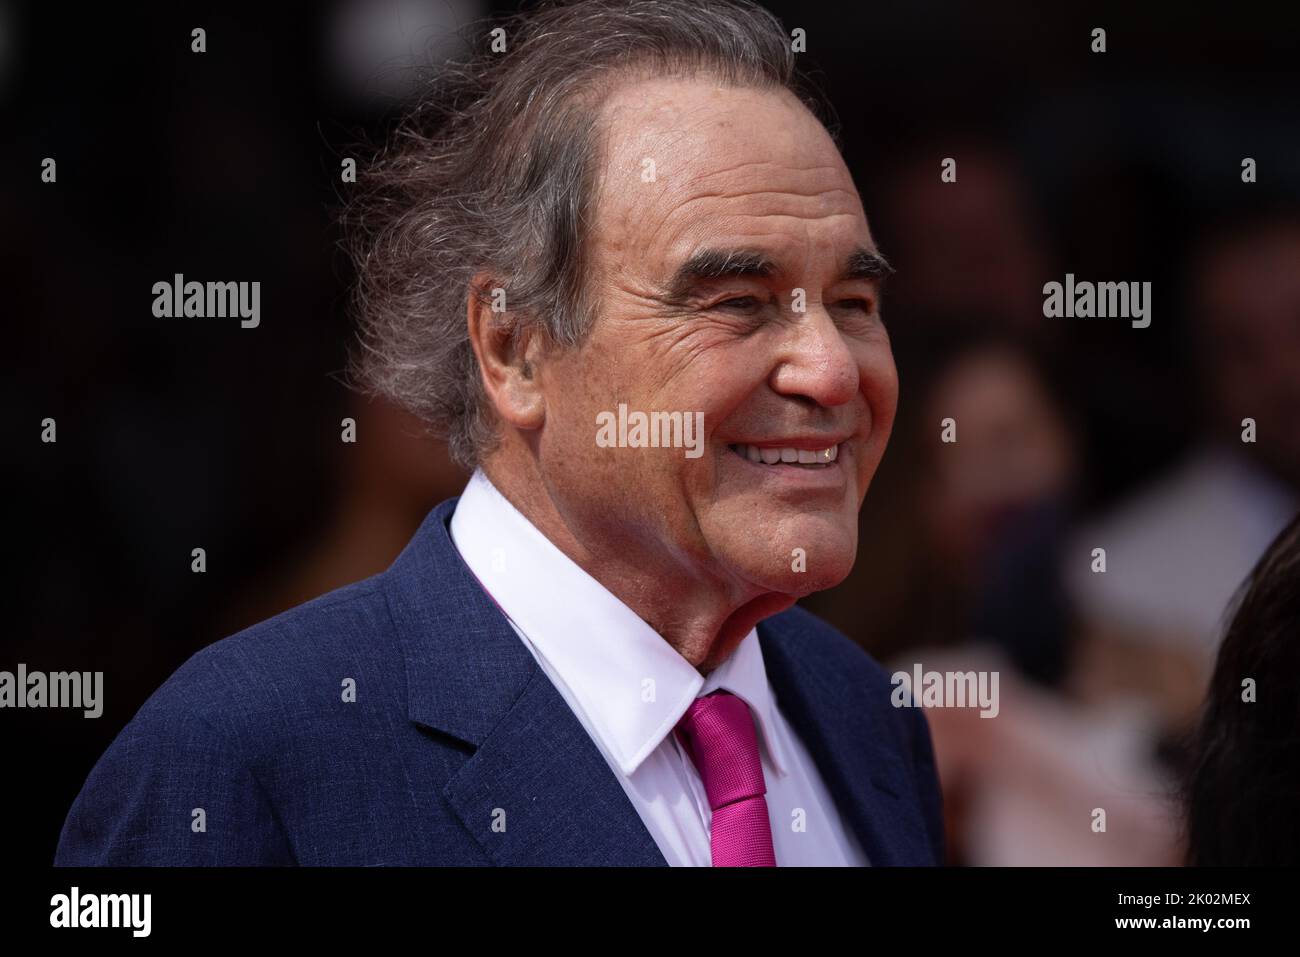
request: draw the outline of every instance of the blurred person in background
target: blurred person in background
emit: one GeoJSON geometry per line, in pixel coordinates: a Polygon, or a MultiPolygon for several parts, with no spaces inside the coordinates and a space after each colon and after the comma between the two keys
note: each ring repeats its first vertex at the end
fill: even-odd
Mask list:
{"type": "Polygon", "coordinates": [[[1203,428],[1200,440],[1175,468],[1082,529],[1070,546],[1066,565],[1068,586],[1084,625],[1081,652],[1090,663],[1080,691],[1096,699],[1121,691],[1140,694],[1157,704],[1165,724],[1174,735],[1191,727],[1213,664],[1223,611],[1243,578],[1300,505],[1300,215],[1274,211],[1241,213],[1207,229],[1188,265],[1188,329],[1202,386],[1196,414],[1203,428]],[[1089,558],[1094,548],[1106,549],[1106,573],[1093,573],[1089,558]]]}
{"type": "MultiPolygon", "coordinates": [[[[1183,840],[1173,788],[1182,757],[1176,746],[1196,717],[1214,657],[1221,616],[1237,584],[1295,509],[1300,486],[1300,221],[1285,213],[1245,213],[1207,229],[1190,263],[1189,328],[1204,386],[1200,410],[1205,435],[1178,468],[1110,513],[1072,534],[1045,581],[1056,583],[1057,591],[1021,588],[1007,594],[1031,611],[1045,595],[1056,595],[1063,580],[1070,610],[1069,636],[1049,628],[1020,631],[1065,665],[1056,695],[1023,684],[1024,660],[1009,659],[1005,616],[993,623],[969,619],[975,639],[958,653],[912,649],[906,659],[928,667],[1000,670],[1001,712],[993,721],[957,710],[929,713],[948,800],[948,826],[954,855],[972,863],[1170,863],[1181,860],[1183,840]],[[1095,834],[1085,817],[1095,807],[1107,810],[1107,832],[1095,834]],[[1093,571],[1093,548],[1105,548],[1106,572],[1093,571]],[[1254,441],[1242,441],[1244,419],[1254,419],[1254,441]]],[[[923,512],[941,519],[928,539],[946,568],[996,569],[989,555],[970,566],[961,560],[974,513],[964,523],[952,506],[962,500],[931,488],[923,512]]],[[[976,447],[959,452],[968,432],[939,461],[961,481],[950,488],[998,487],[984,470],[999,459],[976,447]]],[[[928,425],[943,405],[963,409],[942,375],[928,398],[928,425]]],[[[1007,469],[999,479],[1010,490],[1023,480],[1019,468],[1007,469]]],[[[1267,784],[1253,791],[1261,802],[1279,792],[1267,784]]],[[[985,585],[974,589],[986,601],[998,591],[985,585]]]]}
{"type": "Polygon", "coordinates": [[[1045,338],[1053,329],[1042,322],[1041,277],[1053,271],[1051,248],[1029,183],[1016,156],[1003,145],[981,137],[953,134],[937,139],[924,138],[889,160],[872,194],[879,197],[881,231],[896,262],[905,264],[890,291],[890,309],[913,320],[899,325],[899,350],[905,352],[915,339],[921,349],[936,324],[993,325],[993,331],[1025,338],[1045,338]],[[941,160],[954,159],[953,182],[941,179],[941,160]]]}

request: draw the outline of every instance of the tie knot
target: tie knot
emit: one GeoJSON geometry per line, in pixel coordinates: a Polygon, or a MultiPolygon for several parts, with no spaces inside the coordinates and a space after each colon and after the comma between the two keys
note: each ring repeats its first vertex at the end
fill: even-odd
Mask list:
{"type": "Polygon", "coordinates": [[[720,691],[695,699],[675,727],[675,732],[698,770],[712,811],[740,801],[764,795],[766,790],[759,755],[754,722],[748,704],[731,692],[720,691]]]}

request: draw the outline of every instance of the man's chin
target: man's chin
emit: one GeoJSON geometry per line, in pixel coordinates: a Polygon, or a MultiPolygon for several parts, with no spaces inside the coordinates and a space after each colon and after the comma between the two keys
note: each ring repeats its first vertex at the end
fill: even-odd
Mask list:
{"type": "Polygon", "coordinates": [[[842,542],[834,544],[810,542],[808,546],[793,545],[782,551],[775,562],[770,556],[751,556],[748,580],[764,590],[784,594],[795,599],[836,586],[848,576],[854,564],[854,551],[842,542]]]}
{"type": "Polygon", "coordinates": [[[815,574],[812,570],[802,574],[792,574],[789,578],[791,589],[787,592],[799,598],[835,587],[847,578],[853,562],[827,564],[815,574]]]}

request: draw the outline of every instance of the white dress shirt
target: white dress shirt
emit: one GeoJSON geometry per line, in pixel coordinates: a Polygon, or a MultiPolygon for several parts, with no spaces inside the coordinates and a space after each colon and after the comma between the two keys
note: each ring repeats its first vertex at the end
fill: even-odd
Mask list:
{"type": "Polygon", "coordinates": [[[753,628],[728,659],[705,678],[658,633],[552,543],[496,489],[480,468],[473,473],[451,519],[450,532],[458,551],[575,714],[608,763],[670,866],[711,866],[711,811],[696,767],[671,732],[694,698],[722,688],[745,700],[754,715],[777,865],[861,866],[869,863],[850,827],[842,819],[809,753],[780,711],[768,682],[757,631],[753,628]]]}

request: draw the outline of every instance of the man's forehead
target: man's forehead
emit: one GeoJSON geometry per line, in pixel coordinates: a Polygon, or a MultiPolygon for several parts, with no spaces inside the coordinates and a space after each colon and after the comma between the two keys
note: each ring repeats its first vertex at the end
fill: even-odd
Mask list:
{"type": "Polygon", "coordinates": [[[860,247],[874,249],[856,190],[835,145],[819,122],[787,92],[724,87],[702,80],[654,79],[623,87],[609,100],[607,161],[596,219],[608,248],[620,258],[630,254],[674,270],[704,245],[762,250],[778,267],[796,269],[814,245],[844,258],[860,247]]]}

